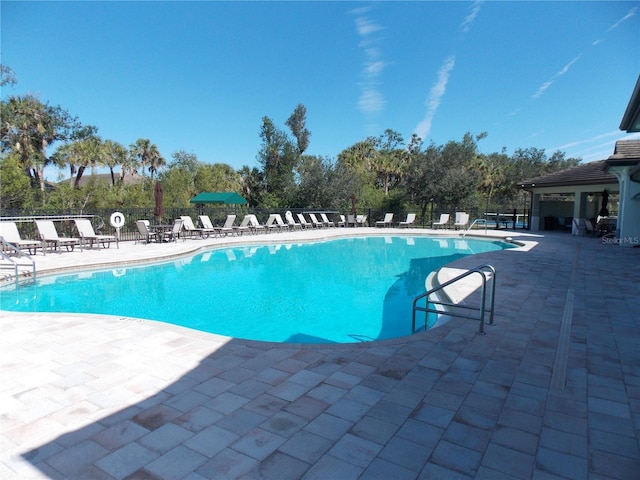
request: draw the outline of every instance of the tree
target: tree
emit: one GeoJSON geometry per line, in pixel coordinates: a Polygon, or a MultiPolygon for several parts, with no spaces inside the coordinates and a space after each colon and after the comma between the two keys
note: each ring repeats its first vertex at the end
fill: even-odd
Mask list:
{"type": "Polygon", "coordinates": [[[145,168],[148,167],[152,180],[154,175],[162,166],[166,165],[166,161],[160,153],[157,146],[148,139],[139,138],[135,144],[130,145],[130,151],[131,155],[137,158],[142,169],[142,175],[144,176],[145,168]]]}
{"type": "Polygon", "coordinates": [[[309,144],[310,131],[306,127],[306,107],[300,103],[286,122],[296,140],[298,149],[298,154],[301,155],[305,152],[309,144]]]}
{"type": "Polygon", "coordinates": [[[28,207],[30,203],[31,191],[29,178],[21,167],[19,157],[14,153],[8,155],[4,158],[0,159],[0,208],[5,212],[9,210],[28,207]]]}
{"type": "Polygon", "coordinates": [[[17,77],[14,71],[9,67],[5,65],[0,64],[0,87],[3,87],[7,85],[14,86],[17,82],[17,77]]]}
{"type": "Polygon", "coordinates": [[[2,152],[14,152],[18,155],[22,167],[34,187],[39,185],[44,193],[44,168],[49,162],[46,150],[56,142],[63,142],[72,138],[73,134],[81,128],[79,121],[59,106],[55,107],[43,103],[36,97],[32,95],[11,96],[1,104],[1,112],[2,122],[0,126],[2,152]]]}
{"type": "Polygon", "coordinates": [[[243,166],[239,171],[241,191],[242,195],[247,201],[250,207],[255,207],[261,204],[264,189],[264,177],[261,171],[255,167],[251,169],[247,166],[243,166]]]}
{"type": "Polygon", "coordinates": [[[115,186],[115,179],[114,168],[119,164],[123,170],[128,157],[128,152],[126,148],[119,143],[112,140],[106,140],[103,145],[104,151],[104,158],[105,164],[109,167],[111,178],[112,186],[115,186]]]}

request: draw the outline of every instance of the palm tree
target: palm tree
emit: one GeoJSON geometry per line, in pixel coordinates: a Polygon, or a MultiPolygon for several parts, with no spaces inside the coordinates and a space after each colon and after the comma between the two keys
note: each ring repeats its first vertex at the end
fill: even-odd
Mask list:
{"type": "Polygon", "coordinates": [[[124,170],[124,166],[127,162],[128,153],[125,147],[119,143],[112,140],[106,140],[103,145],[104,151],[104,157],[106,165],[109,167],[112,181],[112,186],[115,185],[115,180],[114,169],[116,165],[121,165],[124,170]]]}
{"type": "Polygon", "coordinates": [[[154,174],[158,169],[166,164],[166,160],[161,155],[156,145],[151,143],[150,139],[145,139],[139,138],[134,145],[133,143],[130,147],[131,154],[137,158],[141,166],[143,177],[147,164],[151,175],[152,180],[154,174]]]}

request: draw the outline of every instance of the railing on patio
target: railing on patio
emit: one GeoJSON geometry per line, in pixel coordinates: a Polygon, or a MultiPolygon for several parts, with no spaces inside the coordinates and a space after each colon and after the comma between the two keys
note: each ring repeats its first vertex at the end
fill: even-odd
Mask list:
{"type": "Polygon", "coordinates": [[[36,266],[35,261],[31,256],[12,244],[5,241],[4,238],[0,237],[0,243],[1,247],[0,252],[0,257],[4,260],[8,261],[13,267],[16,285],[16,288],[19,284],[19,266],[31,266],[32,270],[32,279],[35,280],[36,276],[36,266]],[[12,256],[7,252],[11,252],[19,258],[25,258],[31,265],[22,265],[12,256]]]}
{"type": "Polygon", "coordinates": [[[433,288],[418,296],[413,300],[412,317],[412,332],[416,333],[416,311],[425,312],[424,330],[428,329],[428,321],[429,313],[442,314],[470,319],[479,320],[479,333],[484,335],[485,313],[489,312],[489,325],[494,325],[493,320],[495,292],[495,285],[496,271],[494,267],[488,264],[476,267],[463,273],[448,281],[433,288]],[[479,274],[482,280],[480,305],[476,306],[462,305],[440,299],[430,299],[431,296],[449,286],[473,274],[479,274]],[[465,314],[464,310],[479,311],[479,316],[465,314]],[[489,280],[491,284],[489,291],[488,308],[487,305],[487,291],[486,287],[489,280]],[[425,307],[418,306],[418,302],[422,299],[425,299],[425,307]],[[446,308],[436,308],[436,306],[444,307],[446,308]],[[459,309],[463,311],[457,311],[454,309],[459,309]]]}

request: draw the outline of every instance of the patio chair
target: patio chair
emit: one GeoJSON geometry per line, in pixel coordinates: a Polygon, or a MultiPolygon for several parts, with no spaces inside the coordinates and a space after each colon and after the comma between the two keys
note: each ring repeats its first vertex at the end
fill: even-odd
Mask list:
{"type": "Polygon", "coordinates": [[[440,227],[444,228],[448,225],[450,216],[449,214],[441,214],[440,217],[439,221],[435,222],[432,223],[432,228],[436,228],[440,227]]]}
{"type": "Polygon", "coordinates": [[[234,231],[237,235],[241,235],[245,233],[250,231],[250,215],[246,214],[243,219],[239,226],[236,226],[232,227],[234,231]]]}
{"type": "Polygon", "coordinates": [[[303,228],[311,228],[314,226],[309,222],[308,222],[302,213],[298,213],[297,215],[300,223],[303,228]]]}
{"type": "Polygon", "coordinates": [[[136,226],[138,230],[138,236],[136,242],[140,240],[144,239],[147,244],[153,240],[159,238],[156,232],[151,231],[148,220],[136,220],[136,226]]]}
{"type": "Polygon", "coordinates": [[[234,232],[234,224],[237,216],[234,214],[229,214],[226,219],[225,222],[222,227],[213,227],[217,230],[216,231],[223,235],[223,233],[226,235],[235,233],[234,232]]]}
{"type": "Polygon", "coordinates": [[[405,221],[400,221],[398,225],[402,228],[407,228],[415,222],[416,214],[414,213],[408,213],[405,221]]]}
{"type": "Polygon", "coordinates": [[[36,226],[40,236],[45,245],[50,245],[51,251],[60,249],[63,245],[68,251],[73,251],[75,246],[81,242],[78,238],[68,237],[60,237],[58,234],[53,221],[49,220],[35,220],[36,226]]]}
{"type": "MultiPolygon", "coordinates": [[[[19,249],[26,248],[30,254],[35,254],[38,247],[42,247],[42,243],[38,241],[22,239],[18,230],[15,222],[0,222],[0,236],[8,243],[19,249]]],[[[45,249],[43,247],[43,253],[45,253],[45,249]]]]}
{"type": "Polygon", "coordinates": [[[208,238],[208,236],[215,233],[215,229],[212,228],[210,229],[202,227],[196,227],[193,222],[192,218],[187,215],[179,218],[183,220],[183,228],[186,233],[190,236],[196,234],[202,238],[208,238]]]}
{"type": "MultiPolygon", "coordinates": [[[[171,229],[162,233],[161,241],[170,241],[177,242],[177,240],[180,236],[183,226],[183,219],[176,219],[171,229]]],[[[183,235],[183,242],[185,239],[183,235]]]]}
{"type": "Polygon", "coordinates": [[[356,218],[356,223],[357,225],[362,227],[366,226],[367,216],[368,215],[357,215],[356,218]]]}
{"type": "Polygon", "coordinates": [[[265,227],[269,230],[277,230],[279,231],[281,229],[281,225],[278,223],[276,214],[270,214],[265,225],[265,227]]]}
{"type": "Polygon", "coordinates": [[[346,225],[347,227],[351,226],[356,227],[357,225],[356,215],[348,214],[347,216],[347,220],[346,225]]]}
{"type": "Polygon", "coordinates": [[[384,219],[380,221],[376,221],[375,227],[391,227],[393,219],[394,214],[392,213],[386,213],[384,219]]]}
{"type": "Polygon", "coordinates": [[[250,214],[249,226],[250,230],[254,233],[256,233],[259,231],[263,231],[265,230],[265,226],[259,223],[255,214],[250,214]]]}
{"type": "Polygon", "coordinates": [[[324,224],[320,221],[317,218],[314,213],[310,213],[308,214],[311,221],[312,226],[315,228],[323,228],[324,226],[324,224]]]}
{"type": "Polygon", "coordinates": [[[81,241],[81,247],[85,240],[89,240],[89,247],[92,248],[95,241],[99,248],[101,243],[103,248],[110,248],[110,241],[116,241],[116,237],[112,235],[106,235],[96,234],[89,219],[74,219],[81,241]]]}
{"type": "Polygon", "coordinates": [[[346,227],[346,220],[345,215],[339,214],[340,219],[338,222],[337,226],[340,227],[346,227]]]}
{"type": "Polygon", "coordinates": [[[463,228],[464,228],[468,225],[469,221],[469,214],[465,212],[456,212],[456,215],[454,225],[454,229],[463,228]]]}
{"type": "Polygon", "coordinates": [[[289,227],[291,230],[302,229],[302,225],[298,222],[296,222],[291,211],[289,211],[289,210],[285,212],[285,218],[289,227]]]}
{"type": "Polygon", "coordinates": [[[330,220],[329,219],[325,213],[322,213],[320,214],[323,224],[328,227],[334,227],[336,226],[334,222],[330,220]]]}

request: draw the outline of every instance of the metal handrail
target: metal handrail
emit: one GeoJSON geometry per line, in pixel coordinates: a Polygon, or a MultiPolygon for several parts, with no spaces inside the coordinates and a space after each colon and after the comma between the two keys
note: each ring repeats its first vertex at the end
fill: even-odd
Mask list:
{"type": "Polygon", "coordinates": [[[474,225],[481,223],[484,223],[485,227],[485,236],[487,233],[487,225],[488,223],[486,219],[480,218],[479,219],[475,219],[467,229],[463,232],[461,236],[464,238],[474,225]]]}
{"type": "Polygon", "coordinates": [[[14,265],[16,286],[19,284],[19,274],[18,267],[21,266],[15,259],[6,253],[6,249],[12,250],[13,252],[17,253],[20,258],[24,257],[31,263],[32,269],[32,277],[35,281],[36,275],[36,267],[35,260],[31,256],[27,254],[19,248],[12,244],[4,240],[4,238],[0,237],[0,244],[3,246],[0,250],[0,257],[3,259],[8,261],[14,265]]]}
{"type": "Polygon", "coordinates": [[[482,265],[467,271],[444,283],[437,286],[414,298],[412,312],[412,332],[416,333],[416,311],[425,312],[425,323],[424,328],[427,329],[429,313],[443,314],[443,309],[431,308],[429,306],[430,304],[445,307],[450,307],[462,309],[479,311],[479,316],[465,315],[459,312],[444,309],[448,315],[477,320],[480,322],[479,333],[484,335],[485,313],[489,311],[489,325],[494,325],[493,318],[495,294],[495,284],[496,272],[495,267],[488,265],[482,265]],[[432,300],[428,297],[439,291],[473,274],[479,274],[482,278],[481,301],[479,307],[461,305],[441,300],[432,300]],[[491,280],[491,287],[489,293],[489,306],[487,309],[486,300],[486,285],[488,280],[491,280]],[[418,306],[417,302],[424,298],[426,303],[424,307],[418,306]]]}

